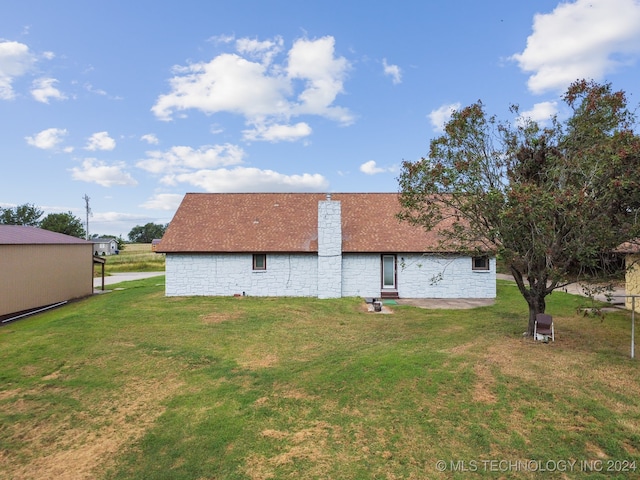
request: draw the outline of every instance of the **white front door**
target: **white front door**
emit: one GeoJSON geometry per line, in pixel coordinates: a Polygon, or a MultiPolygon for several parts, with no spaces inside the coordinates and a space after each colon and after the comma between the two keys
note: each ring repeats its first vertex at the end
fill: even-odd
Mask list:
{"type": "Polygon", "coordinates": [[[395,255],[382,255],[382,289],[396,289],[396,259],[395,255]]]}

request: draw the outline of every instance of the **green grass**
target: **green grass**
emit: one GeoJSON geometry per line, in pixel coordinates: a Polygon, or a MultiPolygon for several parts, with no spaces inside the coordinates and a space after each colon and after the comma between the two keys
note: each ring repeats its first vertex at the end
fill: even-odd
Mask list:
{"type": "Polygon", "coordinates": [[[512,283],[499,281],[496,305],[472,310],[429,310],[392,305],[393,315],[367,314],[360,299],[166,298],[157,278],[123,284],[124,289],[94,297],[0,328],[0,479],[54,478],[73,471],[76,478],[122,479],[439,478],[539,478],[540,473],[523,471],[526,459],[541,462],[576,461],[572,471],[547,471],[548,478],[638,478],[637,472],[606,472],[608,466],[613,470],[640,464],[640,366],[629,358],[630,328],[628,312],[609,314],[604,321],[575,315],[580,298],[556,292],[549,298],[548,311],[554,316],[557,334],[556,343],[536,343],[521,337],[526,327],[527,307],[512,283]],[[518,470],[505,471],[499,461],[521,462],[518,470]],[[445,460],[446,472],[438,471],[437,460],[445,460]],[[582,462],[602,471],[587,473],[582,462]]]}
{"type": "MultiPolygon", "coordinates": [[[[105,275],[116,272],[147,272],[164,271],[165,267],[165,258],[164,254],[157,254],[151,251],[151,244],[126,244],[124,249],[117,255],[112,255],[106,256],[105,275]]],[[[94,275],[99,276],[101,271],[99,266],[94,266],[94,275]]]]}

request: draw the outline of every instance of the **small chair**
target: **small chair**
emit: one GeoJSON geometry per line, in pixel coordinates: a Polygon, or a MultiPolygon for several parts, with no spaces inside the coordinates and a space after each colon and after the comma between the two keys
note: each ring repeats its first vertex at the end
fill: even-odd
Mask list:
{"type": "Polygon", "coordinates": [[[552,341],[555,341],[554,334],[554,329],[553,320],[551,315],[540,313],[536,315],[536,319],[534,325],[534,340],[538,340],[538,335],[542,335],[546,337],[550,336],[552,341]]]}

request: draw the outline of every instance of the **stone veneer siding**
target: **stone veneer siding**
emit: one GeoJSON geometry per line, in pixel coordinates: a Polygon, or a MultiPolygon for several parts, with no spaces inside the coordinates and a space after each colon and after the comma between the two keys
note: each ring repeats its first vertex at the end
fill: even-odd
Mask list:
{"type": "MultiPolygon", "coordinates": [[[[472,270],[472,257],[443,256],[414,254],[397,254],[397,285],[399,298],[496,298],[496,265],[494,257],[490,259],[490,269],[485,271],[472,270]]],[[[380,297],[381,289],[381,254],[343,254],[342,279],[343,288],[342,296],[380,297]]]]}
{"type": "Polygon", "coordinates": [[[254,296],[317,296],[317,256],[313,254],[266,254],[266,270],[253,270],[253,254],[166,254],[166,296],[228,296],[238,294],[243,294],[254,296]]]}
{"type": "MultiPolygon", "coordinates": [[[[320,278],[318,255],[311,254],[267,254],[267,269],[263,271],[252,271],[252,254],[167,254],[166,259],[166,296],[208,295],[213,296],[229,296],[235,294],[257,296],[296,296],[320,297],[319,286],[325,278],[320,278]]],[[[490,259],[490,271],[473,271],[471,257],[440,256],[413,254],[397,254],[398,293],[401,298],[496,298],[496,282],[495,259],[490,259]]],[[[379,297],[381,288],[381,254],[342,254],[341,259],[341,290],[338,296],[379,297]]]]}

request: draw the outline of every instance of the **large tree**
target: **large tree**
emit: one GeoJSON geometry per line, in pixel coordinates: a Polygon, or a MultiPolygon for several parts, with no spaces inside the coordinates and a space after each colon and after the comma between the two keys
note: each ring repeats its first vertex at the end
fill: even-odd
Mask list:
{"type": "Polygon", "coordinates": [[[86,233],[81,219],[73,215],[71,211],[66,213],[56,213],[48,214],[40,223],[40,228],[51,231],[61,233],[80,238],[86,238],[86,233]]]}
{"type": "MultiPolygon", "coordinates": [[[[529,307],[528,333],[532,335],[536,314],[545,312],[547,296],[577,277],[595,279],[607,273],[607,260],[617,244],[640,236],[640,138],[634,133],[635,117],[628,108],[624,92],[613,91],[610,84],[579,81],[569,87],[563,98],[571,113],[566,120],[551,119],[549,126],[544,127],[533,121],[519,117],[515,126],[487,115],[480,101],[453,114],[442,136],[432,140],[428,157],[415,162],[404,162],[399,179],[402,210],[399,218],[430,229],[440,225],[445,243],[473,252],[489,248],[504,259],[529,307]]],[[[518,107],[512,107],[512,112],[518,116],[518,107]]]]}
{"type": "Polygon", "coordinates": [[[164,234],[168,225],[163,225],[151,223],[148,223],[143,226],[136,226],[132,228],[128,235],[129,240],[134,243],[151,243],[155,239],[160,239],[164,234]]]}
{"type": "Polygon", "coordinates": [[[34,205],[28,204],[24,204],[11,208],[4,208],[0,207],[0,224],[13,225],[21,225],[39,227],[40,219],[44,212],[34,205]]]}

